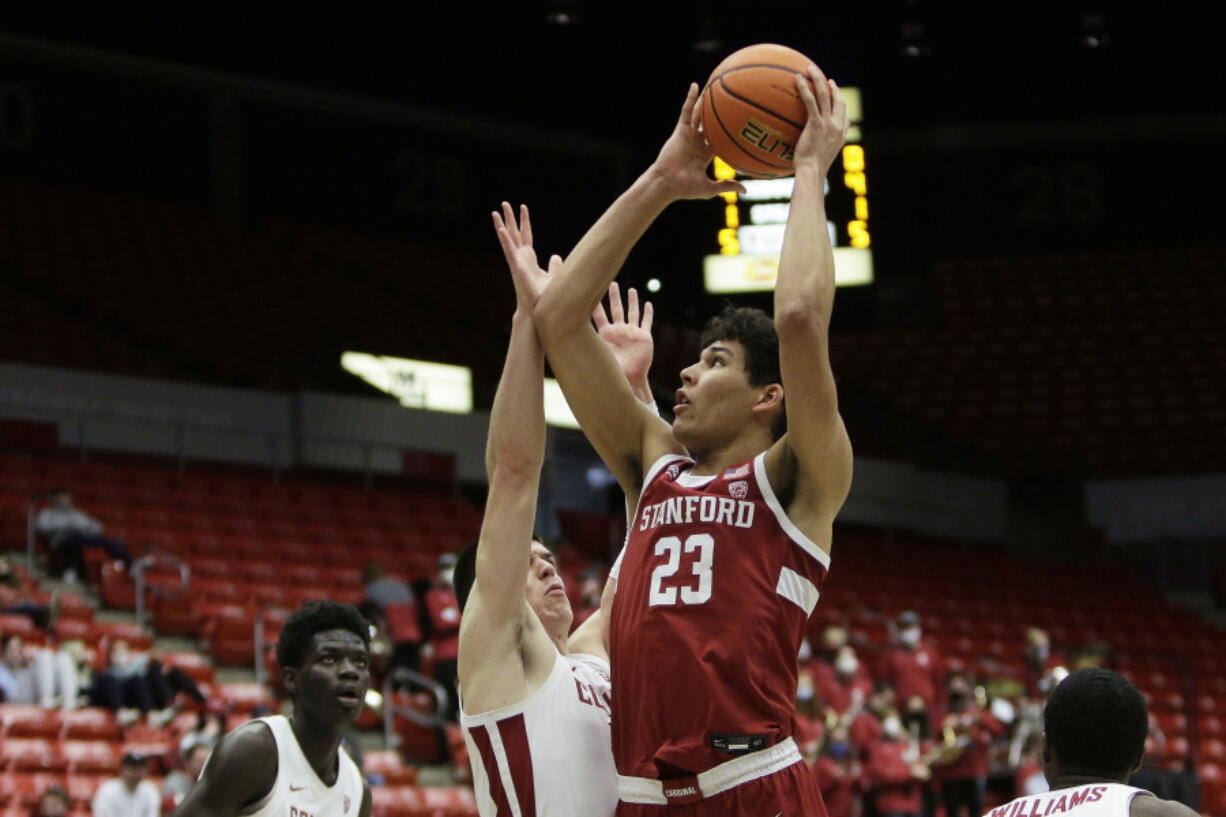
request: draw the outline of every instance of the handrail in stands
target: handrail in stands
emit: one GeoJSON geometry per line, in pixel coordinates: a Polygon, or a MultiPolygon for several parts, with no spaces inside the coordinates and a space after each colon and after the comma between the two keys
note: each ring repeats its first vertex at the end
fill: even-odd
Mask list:
{"type": "Polygon", "coordinates": [[[265,654],[268,646],[265,640],[264,616],[268,611],[276,609],[284,609],[281,605],[273,604],[266,604],[259,611],[255,618],[253,629],[254,670],[256,682],[262,684],[267,683],[267,674],[265,664],[265,654]]]}
{"type": "Polygon", "coordinates": [[[182,598],[190,587],[191,575],[190,564],[171,554],[160,551],[154,551],[134,561],[132,567],[132,574],[135,586],[136,623],[141,629],[145,629],[145,571],[159,562],[167,563],[178,569],[180,580],[177,590],[166,592],[157,586],[154,591],[171,600],[182,598]]]}
{"type": "Polygon", "coordinates": [[[383,711],[385,738],[385,747],[395,747],[394,716],[399,715],[419,725],[431,728],[441,728],[447,722],[446,715],[450,698],[445,688],[435,680],[406,667],[398,667],[386,677],[383,686],[383,711]],[[407,682],[424,688],[435,696],[436,711],[432,714],[419,711],[406,706],[396,706],[394,697],[397,684],[407,682]]]}
{"type": "Polygon", "coordinates": [[[39,503],[37,499],[32,499],[27,505],[26,547],[27,555],[26,569],[33,576],[35,568],[37,537],[36,537],[35,522],[39,503]]]}

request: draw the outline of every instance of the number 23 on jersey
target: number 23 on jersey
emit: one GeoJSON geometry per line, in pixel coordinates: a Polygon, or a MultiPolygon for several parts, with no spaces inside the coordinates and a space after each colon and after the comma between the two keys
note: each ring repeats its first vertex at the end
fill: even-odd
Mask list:
{"type": "Polygon", "coordinates": [[[679,603],[686,605],[701,605],[708,601],[712,594],[712,571],[715,546],[714,539],[709,533],[687,535],[684,541],[678,536],[663,537],[654,544],[654,555],[666,559],[652,570],[649,597],[649,606],[675,606],[679,603]],[[697,554],[689,563],[691,581],[683,586],[664,586],[664,581],[676,575],[681,567],[683,555],[697,554]]]}

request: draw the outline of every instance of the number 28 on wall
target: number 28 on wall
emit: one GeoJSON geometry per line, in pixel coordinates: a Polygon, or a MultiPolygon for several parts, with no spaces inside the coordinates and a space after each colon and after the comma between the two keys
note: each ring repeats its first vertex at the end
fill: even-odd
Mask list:
{"type": "Polygon", "coordinates": [[[714,539],[709,533],[689,535],[684,542],[677,536],[662,537],[654,545],[654,555],[665,557],[666,561],[656,566],[652,572],[648,606],[675,606],[679,602],[686,605],[702,605],[710,599],[712,591],[712,568],[714,552],[714,539]],[[675,575],[679,570],[683,550],[685,554],[697,553],[697,558],[690,564],[690,575],[697,581],[686,586],[663,587],[663,581],[675,575]]]}

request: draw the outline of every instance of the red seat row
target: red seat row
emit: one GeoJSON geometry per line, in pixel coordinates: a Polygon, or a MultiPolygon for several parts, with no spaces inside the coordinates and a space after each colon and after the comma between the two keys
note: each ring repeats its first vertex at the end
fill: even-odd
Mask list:
{"type": "MultiPolygon", "coordinates": [[[[36,804],[40,795],[47,789],[53,787],[61,787],[66,791],[74,805],[88,806],[99,786],[108,779],[111,775],[99,774],[70,774],[7,772],[0,775],[0,803],[11,809],[21,809],[21,817],[29,817],[31,807],[36,804]]],[[[0,812],[0,817],[7,817],[7,812],[0,812]]]]}

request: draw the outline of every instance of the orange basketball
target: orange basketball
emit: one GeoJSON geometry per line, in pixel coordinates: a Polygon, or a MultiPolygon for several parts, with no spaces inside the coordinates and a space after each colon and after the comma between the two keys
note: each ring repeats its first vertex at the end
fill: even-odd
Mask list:
{"type": "Polygon", "coordinates": [[[757,44],[734,52],[716,67],[703,92],[701,113],[704,135],[717,156],[745,175],[761,177],[782,177],[792,175],[794,147],[807,118],[805,107],[795,85],[795,74],[806,72],[812,61],[796,50],[778,44],[757,44]]]}

